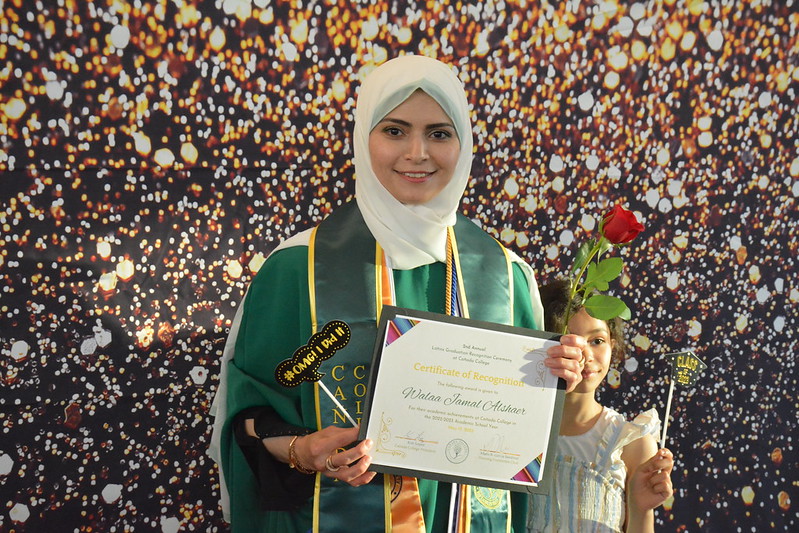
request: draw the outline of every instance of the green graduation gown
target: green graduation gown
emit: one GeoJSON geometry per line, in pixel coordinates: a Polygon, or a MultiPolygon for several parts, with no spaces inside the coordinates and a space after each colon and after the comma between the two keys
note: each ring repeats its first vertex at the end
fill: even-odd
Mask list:
{"type": "MultiPolygon", "coordinates": [[[[308,341],[313,332],[309,285],[309,246],[295,246],[282,249],[270,255],[253,280],[243,303],[244,307],[233,358],[228,365],[227,409],[221,444],[221,460],[230,497],[232,531],[237,532],[301,533],[312,529],[313,500],[298,503],[299,511],[263,511],[258,497],[259,485],[270,481],[257,479],[235,439],[231,422],[236,413],[253,406],[270,406],[286,423],[316,429],[317,407],[312,384],[306,383],[294,388],[286,388],[277,383],[274,374],[276,366],[308,341]]],[[[446,269],[444,263],[434,263],[409,270],[393,270],[396,306],[444,314],[446,269]]],[[[365,397],[371,354],[361,353],[362,362],[357,365],[341,365],[331,374],[336,396],[354,417],[359,418],[365,397]]],[[[428,532],[446,531],[451,484],[419,479],[419,489],[425,523],[428,532]]],[[[513,326],[536,328],[527,277],[521,267],[514,263],[511,269],[513,326]]],[[[383,515],[363,516],[359,507],[353,506],[344,517],[320,518],[322,526],[340,521],[341,528],[364,521],[382,529],[383,515]]],[[[528,495],[511,492],[513,532],[524,532],[528,495]]],[[[345,285],[364,271],[357,267],[345,272],[326,273],[345,285]]],[[[496,252],[502,254],[500,245],[484,233],[483,245],[496,247],[496,252]]],[[[339,209],[359,219],[354,203],[339,209]]],[[[466,227],[473,235],[476,225],[460,216],[458,224],[473,224],[466,227]]],[[[372,483],[382,488],[382,476],[378,475],[372,483]]],[[[471,317],[481,319],[478,309],[472,309],[471,317]]],[[[349,422],[341,418],[336,425],[349,426],[349,422]]],[[[468,256],[469,250],[460,249],[462,256],[468,256]]],[[[319,275],[320,267],[317,263],[315,275],[319,275]]],[[[363,489],[344,486],[349,490],[363,489]]]]}

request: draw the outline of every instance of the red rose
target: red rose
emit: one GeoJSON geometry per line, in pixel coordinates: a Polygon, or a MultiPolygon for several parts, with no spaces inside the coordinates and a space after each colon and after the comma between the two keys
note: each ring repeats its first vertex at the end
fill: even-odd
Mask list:
{"type": "Polygon", "coordinates": [[[605,214],[602,222],[601,231],[602,235],[612,244],[623,244],[631,241],[644,229],[643,225],[639,223],[634,214],[618,205],[615,205],[612,210],[605,214]]]}

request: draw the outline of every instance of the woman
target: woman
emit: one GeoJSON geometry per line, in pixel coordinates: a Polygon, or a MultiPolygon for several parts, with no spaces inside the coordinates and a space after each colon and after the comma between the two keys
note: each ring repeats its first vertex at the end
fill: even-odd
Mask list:
{"type": "Polygon", "coordinates": [[[604,381],[611,366],[623,363],[625,349],[623,321],[619,318],[606,321],[592,317],[584,308],[569,300],[570,288],[568,281],[561,280],[542,286],[541,292],[546,318],[546,330],[562,332],[568,315],[568,332],[584,337],[588,343],[582,381],[566,396],[554,469],[553,486],[549,495],[531,495],[527,531],[534,533],[559,531],[602,533],[620,532],[639,533],[654,533],[654,510],[669,498],[673,491],[670,475],[674,465],[672,453],[666,449],[658,449],[655,438],[659,428],[659,420],[655,408],[640,414],[630,423],[618,412],[599,403],[596,398],[596,390],[604,381]]]}
{"type": "MultiPolygon", "coordinates": [[[[521,493],[511,513],[509,494],[493,490],[489,499],[476,489],[428,480],[379,475],[369,471],[371,442],[356,443],[358,429],[347,422],[340,409],[312,383],[286,389],[275,382],[274,369],[331,319],[344,320],[352,330],[351,342],[319,368],[323,381],[350,414],[360,416],[380,306],[387,304],[532,328],[542,325],[542,313],[532,269],[456,211],[471,171],[472,135],[467,102],[462,84],[447,65],[423,56],[403,56],[385,63],[370,74],[361,87],[355,112],[354,149],[356,200],[336,210],[316,228],[289,239],[271,254],[253,281],[231,332],[226,353],[232,355],[216,399],[215,457],[224,471],[222,486],[230,489],[230,514],[233,531],[352,531],[357,523],[357,531],[443,531],[456,522],[462,530],[489,531],[523,530],[526,501],[521,493]]],[[[578,361],[585,341],[575,336],[564,336],[562,344],[551,349],[546,365],[572,388],[580,380],[578,361]]]]}

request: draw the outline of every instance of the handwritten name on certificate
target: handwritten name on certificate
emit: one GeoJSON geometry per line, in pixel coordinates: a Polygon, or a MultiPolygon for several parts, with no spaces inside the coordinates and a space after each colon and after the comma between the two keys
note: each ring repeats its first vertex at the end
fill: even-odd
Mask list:
{"type": "Polygon", "coordinates": [[[374,441],[372,469],[376,471],[529,492],[547,491],[562,407],[564,387],[543,364],[548,346],[557,342],[557,335],[532,330],[386,306],[381,317],[361,435],[374,441]]]}

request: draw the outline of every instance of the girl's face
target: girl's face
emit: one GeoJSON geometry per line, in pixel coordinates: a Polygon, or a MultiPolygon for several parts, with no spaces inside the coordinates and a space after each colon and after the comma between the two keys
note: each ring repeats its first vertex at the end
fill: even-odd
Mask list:
{"type": "Polygon", "coordinates": [[[369,136],[369,150],[373,171],[382,185],[401,203],[409,205],[424,204],[431,200],[443,190],[453,177],[460,151],[460,144],[453,123],[438,103],[431,96],[418,89],[408,98],[394,109],[374,127],[369,136]]]}
{"type": "Polygon", "coordinates": [[[574,392],[594,392],[605,378],[610,367],[613,344],[609,329],[605,321],[591,317],[583,307],[578,312],[571,317],[568,328],[570,333],[580,335],[586,338],[588,345],[585,365],[582,372],[582,380],[578,385],[574,392]]]}

